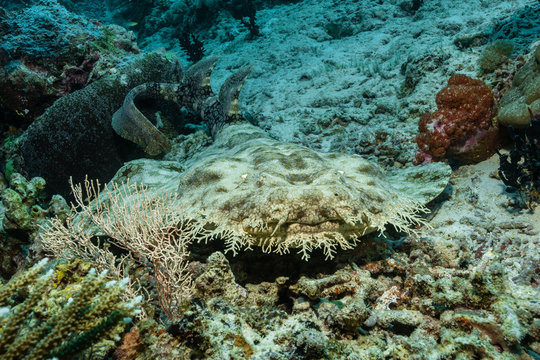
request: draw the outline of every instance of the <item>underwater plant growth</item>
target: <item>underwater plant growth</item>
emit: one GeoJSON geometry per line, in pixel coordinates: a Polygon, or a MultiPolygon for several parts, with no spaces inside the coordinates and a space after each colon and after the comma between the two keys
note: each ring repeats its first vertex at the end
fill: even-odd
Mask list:
{"type": "Polygon", "coordinates": [[[512,192],[518,192],[522,200],[530,210],[540,199],[540,114],[534,114],[530,111],[531,117],[530,125],[524,129],[519,130],[512,128],[509,129],[512,142],[512,149],[507,153],[502,153],[497,149],[500,160],[499,175],[504,184],[510,188],[512,192]]]}

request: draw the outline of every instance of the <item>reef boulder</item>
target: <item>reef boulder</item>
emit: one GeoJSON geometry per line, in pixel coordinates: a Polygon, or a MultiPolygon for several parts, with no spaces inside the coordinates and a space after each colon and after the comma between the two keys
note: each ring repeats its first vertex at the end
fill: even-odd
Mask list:
{"type": "Polygon", "coordinates": [[[152,81],[169,81],[180,78],[181,69],[177,59],[157,52],[139,56],[119,67],[115,73],[59,99],[41,116],[34,121],[17,142],[15,164],[17,169],[30,177],[40,176],[46,179],[48,189],[54,193],[69,194],[68,178],[73,177],[74,182],[81,182],[87,176],[107,182],[130,156],[127,152],[129,143],[116,135],[111,126],[111,119],[114,112],[122,105],[124,98],[130,89],[142,83],[152,81]]]}
{"type": "Polygon", "coordinates": [[[530,124],[531,118],[529,109],[534,113],[540,113],[540,46],[538,46],[530,60],[522,66],[513,79],[512,88],[504,94],[500,101],[498,115],[498,120],[500,124],[522,128],[526,127],[530,124]]]}

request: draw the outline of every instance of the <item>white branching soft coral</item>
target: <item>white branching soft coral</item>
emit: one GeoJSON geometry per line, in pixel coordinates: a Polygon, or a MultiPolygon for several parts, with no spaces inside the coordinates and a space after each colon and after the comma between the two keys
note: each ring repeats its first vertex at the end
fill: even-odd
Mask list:
{"type": "Polygon", "coordinates": [[[191,292],[191,275],[188,269],[189,252],[187,248],[196,231],[189,231],[189,224],[182,225],[182,205],[177,196],[163,191],[158,192],[148,191],[146,187],[135,183],[114,184],[101,188],[99,182],[86,180],[84,184],[72,185],[75,203],[66,219],[56,217],[42,226],[40,239],[43,248],[57,257],[70,260],[81,259],[89,262],[105,273],[110,272],[111,277],[122,281],[117,282],[113,281],[104,285],[123,287],[128,298],[136,298],[137,290],[135,284],[129,281],[128,274],[129,263],[133,262],[148,268],[155,280],[158,300],[162,309],[169,319],[177,316],[181,304],[189,299],[191,292]],[[107,246],[92,241],[95,235],[108,237],[107,246]],[[110,250],[110,244],[125,250],[126,254],[120,255],[110,250]]]}

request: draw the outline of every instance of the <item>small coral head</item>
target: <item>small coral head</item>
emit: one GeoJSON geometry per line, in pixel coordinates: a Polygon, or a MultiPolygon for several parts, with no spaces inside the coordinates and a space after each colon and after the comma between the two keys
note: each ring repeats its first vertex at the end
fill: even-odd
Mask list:
{"type": "Polygon", "coordinates": [[[474,79],[462,74],[456,74],[449,78],[448,85],[437,94],[436,101],[438,108],[434,113],[422,115],[419,124],[419,133],[417,137],[417,142],[419,150],[416,159],[417,164],[433,160],[438,161],[448,157],[456,158],[467,163],[480,161],[494,154],[494,146],[498,139],[498,130],[493,128],[492,122],[494,103],[493,94],[487,85],[480,80],[474,79]]]}

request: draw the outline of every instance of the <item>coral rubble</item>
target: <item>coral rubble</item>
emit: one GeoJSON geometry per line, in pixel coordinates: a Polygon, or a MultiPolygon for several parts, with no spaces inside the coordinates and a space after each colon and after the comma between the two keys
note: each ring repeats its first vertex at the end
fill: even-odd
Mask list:
{"type": "Polygon", "coordinates": [[[349,265],[332,274],[322,275],[316,278],[304,276],[296,281],[282,279],[272,283],[248,284],[241,286],[236,283],[228,262],[223,254],[214,252],[203,266],[200,276],[195,278],[196,299],[182,319],[169,325],[166,336],[155,329],[151,331],[145,330],[146,337],[132,344],[141,358],[152,354],[151,345],[162,343],[164,351],[171,353],[170,344],[176,343],[176,351],[192,355],[204,353],[206,359],[386,359],[438,359],[458,357],[469,359],[480,356],[491,359],[532,359],[528,354],[529,345],[536,346],[540,341],[537,329],[540,310],[535,300],[535,293],[523,287],[509,289],[503,268],[493,253],[486,253],[481,261],[467,269],[446,267],[434,264],[438,251],[418,242],[409,242],[410,257],[397,253],[388,258],[360,266],[349,265]],[[293,303],[289,305],[284,296],[271,296],[274,287],[293,303]],[[264,304],[259,302],[259,293],[266,293],[264,304]]]}

